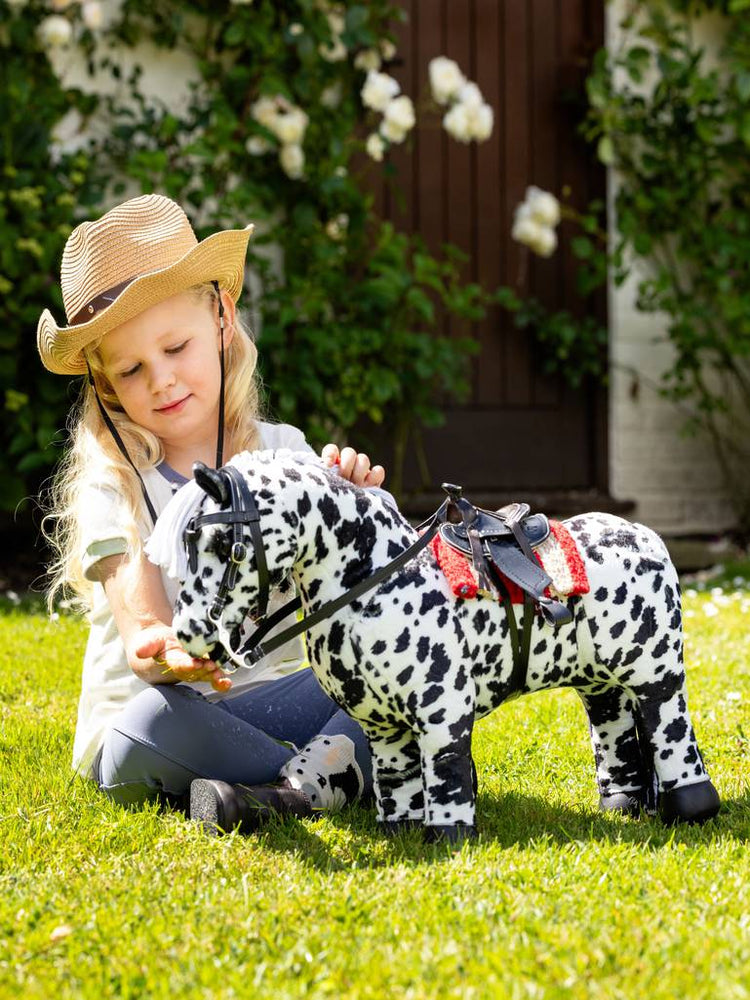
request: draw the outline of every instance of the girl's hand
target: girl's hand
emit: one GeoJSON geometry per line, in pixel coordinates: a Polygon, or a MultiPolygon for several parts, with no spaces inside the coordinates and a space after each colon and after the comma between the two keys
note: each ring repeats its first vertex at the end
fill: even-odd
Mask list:
{"type": "Polygon", "coordinates": [[[321,456],[329,467],[339,465],[340,475],[356,485],[364,487],[380,487],[385,479],[385,470],[381,465],[371,466],[369,457],[363,453],[357,453],[352,447],[345,447],[341,452],[334,443],[329,443],[323,448],[321,456]]]}
{"type": "Polygon", "coordinates": [[[217,664],[210,660],[193,658],[179,644],[171,628],[161,625],[156,625],[144,629],[139,633],[134,650],[136,656],[141,659],[153,661],[155,674],[158,670],[165,680],[192,682],[209,682],[215,691],[226,692],[231,688],[232,682],[223,672],[217,664]]]}

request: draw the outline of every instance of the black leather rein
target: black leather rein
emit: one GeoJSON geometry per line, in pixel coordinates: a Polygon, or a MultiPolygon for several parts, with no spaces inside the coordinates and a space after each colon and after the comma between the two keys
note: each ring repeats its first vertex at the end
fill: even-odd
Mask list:
{"type": "MultiPolygon", "coordinates": [[[[391,561],[361,582],[265,642],[264,638],[276,625],[301,608],[301,600],[297,596],[268,617],[269,579],[266,556],[259,524],[259,512],[254,498],[239,470],[230,465],[221,470],[229,479],[231,495],[231,509],[209,514],[197,515],[190,520],[184,534],[190,571],[196,574],[198,567],[197,539],[203,525],[223,524],[232,525],[230,557],[208,616],[217,627],[226,658],[236,667],[252,668],[267,655],[368,592],[412,559],[427,546],[446,520],[453,502],[449,495],[435,514],[416,529],[423,532],[417,540],[391,561]],[[247,548],[242,539],[243,524],[248,524],[258,573],[260,594],[257,627],[242,646],[232,649],[228,628],[220,621],[229,596],[237,582],[240,567],[247,558],[247,548]]],[[[217,662],[224,664],[225,659],[217,657],[217,662]]]]}

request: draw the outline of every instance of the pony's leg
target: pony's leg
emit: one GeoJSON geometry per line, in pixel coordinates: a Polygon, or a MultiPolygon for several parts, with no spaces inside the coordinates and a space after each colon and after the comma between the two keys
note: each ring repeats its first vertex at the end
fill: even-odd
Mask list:
{"type": "Polygon", "coordinates": [[[579,624],[579,645],[586,632],[580,627],[587,623],[593,639],[593,656],[586,655],[587,662],[595,663],[633,699],[641,759],[647,763],[652,760],[658,784],[658,806],[664,821],[703,822],[718,813],[720,803],[718,795],[706,772],[688,712],[685,673],[683,662],[679,588],[675,572],[666,555],[660,567],[659,588],[647,573],[632,575],[629,593],[623,584],[625,599],[614,623],[591,630],[592,622],[582,615],[579,624]]]}
{"type": "Polygon", "coordinates": [[[475,816],[475,773],[471,753],[471,740],[474,717],[473,713],[464,717],[450,727],[429,728],[419,738],[425,799],[425,822],[428,839],[457,842],[476,835],[475,816]]]}
{"type": "Polygon", "coordinates": [[[642,745],[638,732],[639,727],[635,712],[635,700],[620,687],[610,687],[602,689],[578,691],[588,716],[601,807],[602,811],[617,811],[637,816],[642,806],[649,804],[654,775],[650,747],[642,745]]]}
{"type": "Polygon", "coordinates": [[[424,821],[424,798],[419,744],[411,731],[399,731],[385,734],[380,731],[369,731],[368,736],[370,743],[373,765],[373,776],[378,822],[384,825],[386,832],[394,832],[403,827],[424,821]]]}
{"type": "Polygon", "coordinates": [[[716,815],[720,807],[720,799],[706,771],[689,716],[684,671],[669,674],[656,684],[633,685],[632,690],[637,698],[642,720],[642,729],[650,746],[659,783],[659,812],[666,822],[702,822],[716,815]]]}
{"type": "Polygon", "coordinates": [[[571,530],[578,533],[586,549],[590,592],[582,597],[577,618],[577,632],[583,675],[621,687],[634,699],[641,756],[652,759],[658,782],[660,812],[666,821],[702,822],[717,813],[720,800],[705,770],[688,713],[683,660],[680,590],[677,575],[663,541],[651,529],[604,515],[593,515],[571,521],[571,530]]]}

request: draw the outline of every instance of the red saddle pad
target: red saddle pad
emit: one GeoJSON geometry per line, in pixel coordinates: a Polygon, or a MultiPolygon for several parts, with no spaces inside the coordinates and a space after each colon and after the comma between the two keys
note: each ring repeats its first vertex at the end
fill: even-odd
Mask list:
{"type": "MultiPolygon", "coordinates": [[[[564,597],[586,593],[590,590],[586,569],[575,541],[562,523],[550,519],[550,535],[535,551],[535,557],[552,581],[552,588],[547,588],[547,596],[564,597]]],[[[469,559],[446,544],[438,533],[429,545],[455,596],[467,599],[475,598],[478,594],[477,579],[469,559]]],[[[515,584],[505,580],[513,603],[523,603],[524,597],[523,591],[515,584]]]]}

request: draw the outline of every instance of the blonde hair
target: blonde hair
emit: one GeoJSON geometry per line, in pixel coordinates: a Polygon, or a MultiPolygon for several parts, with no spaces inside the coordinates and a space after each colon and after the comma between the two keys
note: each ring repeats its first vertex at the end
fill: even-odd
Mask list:
{"type": "MultiPolygon", "coordinates": [[[[137,526],[150,523],[140,481],[114,440],[101,415],[94,391],[87,380],[69,419],[71,446],[55,474],[49,494],[43,531],[53,547],[55,558],[48,568],[49,585],[47,599],[51,611],[58,596],[65,595],[79,611],[89,611],[92,605],[93,585],[84,575],[82,564],[86,491],[92,486],[112,486],[133,516],[126,529],[127,556],[131,561],[142,554],[142,540],[137,526]]],[[[259,387],[255,370],[256,348],[238,313],[234,321],[234,336],[225,350],[225,439],[228,444],[227,455],[258,448],[259,387]]],[[[87,353],[96,388],[136,468],[141,472],[163,461],[164,455],[161,439],[128,418],[103,370],[98,342],[87,353]]],[[[213,309],[219,298],[212,284],[203,284],[187,290],[200,301],[210,300],[213,309]]]]}

